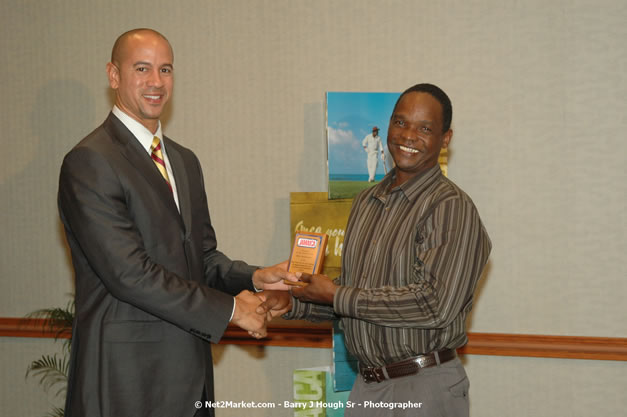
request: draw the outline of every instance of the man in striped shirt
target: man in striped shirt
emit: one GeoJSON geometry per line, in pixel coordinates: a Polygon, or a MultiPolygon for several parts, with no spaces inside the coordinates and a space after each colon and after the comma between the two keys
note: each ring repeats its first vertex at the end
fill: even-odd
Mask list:
{"type": "Polygon", "coordinates": [[[491,243],[472,200],[439,170],[438,157],[441,149],[447,147],[451,139],[452,106],[448,97],[440,88],[430,84],[419,84],[408,89],[399,97],[390,120],[387,142],[395,167],[379,184],[360,193],[354,200],[348,223],[343,247],[341,276],[333,281],[322,275],[304,276],[300,279],[309,283],[306,287],[292,289],[295,299],[279,294],[268,294],[265,306],[275,313],[291,309],[286,318],[315,320],[340,319],[345,332],[347,348],[359,360],[360,372],[347,403],[345,416],[468,416],[468,379],[455,350],[467,343],[465,321],[472,307],[474,292],[491,249],[491,243]]]}

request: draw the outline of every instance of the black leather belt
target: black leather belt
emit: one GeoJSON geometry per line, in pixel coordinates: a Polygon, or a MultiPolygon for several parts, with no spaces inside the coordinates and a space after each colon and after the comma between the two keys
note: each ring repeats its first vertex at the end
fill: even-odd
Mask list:
{"type": "Polygon", "coordinates": [[[398,362],[379,367],[362,367],[360,364],[360,373],[366,383],[379,382],[389,379],[412,375],[418,373],[420,369],[430,367],[453,360],[457,355],[455,349],[444,349],[430,354],[422,355],[398,362]]]}

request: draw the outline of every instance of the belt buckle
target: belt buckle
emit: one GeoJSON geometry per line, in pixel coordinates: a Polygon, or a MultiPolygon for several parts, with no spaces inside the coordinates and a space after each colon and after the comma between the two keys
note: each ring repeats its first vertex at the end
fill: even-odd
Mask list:
{"type": "Polygon", "coordinates": [[[434,357],[433,359],[427,355],[422,355],[414,359],[414,363],[418,366],[419,370],[422,368],[430,367],[432,363],[436,363],[436,361],[434,357]]]}
{"type": "Polygon", "coordinates": [[[368,383],[375,382],[379,383],[384,380],[383,379],[379,377],[378,373],[376,372],[375,368],[371,367],[367,367],[369,368],[365,368],[361,371],[364,382],[368,383]]]}

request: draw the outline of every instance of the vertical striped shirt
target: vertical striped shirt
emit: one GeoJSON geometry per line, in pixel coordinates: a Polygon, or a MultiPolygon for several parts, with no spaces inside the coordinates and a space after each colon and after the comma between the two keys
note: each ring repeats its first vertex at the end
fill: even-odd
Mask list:
{"type": "Polygon", "coordinates": [[[380,366],[446,348],[459,348],[467,342],[465,320],[472,307],[474,292],[491,249],[491,243],[472,200],[450,180],[443,176],[438,165],[412,178],[399,186],[392,188],[394,169],[379,184],[364,191],[355,197],[348,221],[342,255],[342,270],[337,282],[340,286],[335,294],[333,307],[295,301],[293,309],[285,318],[303,318],[317,320],[340,318],[346,337],[347,348],[365,366],[380,366]]]}

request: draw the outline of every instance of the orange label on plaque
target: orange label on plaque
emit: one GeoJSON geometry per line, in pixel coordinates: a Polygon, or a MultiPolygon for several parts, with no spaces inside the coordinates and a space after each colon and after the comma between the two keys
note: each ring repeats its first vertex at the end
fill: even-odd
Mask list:
{"type": "Polygon", "coordinates": [[[308,233],[300,232],[295,234],[294,244],[289,258],[288,271],[293,272],[305,272],[311,274],[317,274],[321,272],[324,260],[327,242],[328,238],[326,234],[309,232],[308,233]]]}

